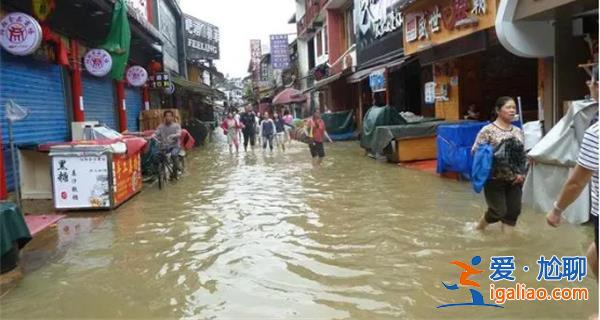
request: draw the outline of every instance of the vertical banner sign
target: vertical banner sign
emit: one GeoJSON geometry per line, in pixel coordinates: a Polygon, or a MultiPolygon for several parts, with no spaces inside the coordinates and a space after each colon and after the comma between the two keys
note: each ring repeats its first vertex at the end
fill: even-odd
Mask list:
{"type": "Polygon", "coordinates": [[[271,64],[273,69],[288,69],[290,63],[289,59],[288,42],[288,37],[285,33],[280,35],[270,35],[271,59],[271,64]]]}
{"type": "Polygon", "coordinates": [[[259,40],[250,40],[251,56],[251,63],[253,78],[256,82],[260,81],[260,60],[262,52],[261,51],[261,41],[259,40]]]}
{"type": "Polygon", "coordinates": [[[117,205],[128,199],[142,188],[141,167],[140,155],[138,154],[132,157],[120,156],[115,156],[113,163],[113,176],[116,180],[116,188],[113,190],[114,200],[117,205]]]}

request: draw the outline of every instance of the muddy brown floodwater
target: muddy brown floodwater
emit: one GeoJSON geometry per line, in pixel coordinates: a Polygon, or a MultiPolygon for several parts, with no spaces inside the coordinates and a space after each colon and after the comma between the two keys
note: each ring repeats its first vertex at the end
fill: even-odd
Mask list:
{"type": "MultiPolygon", "coordinates": [[[[248,154],[230,155],[225,145],[218,142],[189,154],[186,177],[162,192],[151,186],[110,215],[86,214],[63,220],[58,227],[39,236],[23,254],[25,277],[0,300],[1,318],[187,318],[210,319],[501,319],[586,319],[598,309],[598,286],[590,275],[580,283],[536,282],[536,260],[542,255],[583,255],[593,235],[591,227],[566,225],[553,229],[545,225],[542,214],[525,209],[514,236],[508,237],[493,227],[483,235],[470,231],[468,224],[479,218],[484,209],[483,197],[474,193],[469,185],[366,158],[356,142],[327,145],[328,157],[323,168],[312,170],[306,145],[297,142],[285,153],[256,151],[248,154]],[[489,263],[491,255],[513,255],[517,261],[516,280],[532,287],[584,286],[590,290],[589,302],[507,302],[503,308],[467,307],[436,309],[439,304],[470,301],[468,289],[448,291],[441,284],[458,281],[460,270],[449,262],[453,260],[469,261],[475,255],[481,255],[483,274],[472,277],[481,283],[484,298],[489,302],[489,263]],[[532,270],[526,273],[521,268],[527,264],[532,270]]],[[[506,281],[495,284],[510,286],[506,281]]]]}

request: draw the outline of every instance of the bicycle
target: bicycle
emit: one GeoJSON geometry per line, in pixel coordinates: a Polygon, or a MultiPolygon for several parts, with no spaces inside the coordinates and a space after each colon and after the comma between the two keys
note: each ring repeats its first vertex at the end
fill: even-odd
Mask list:
{"type": "Polygon", "coordinates": [[[169,179],[174,180],[178,180],[183,170],[184,161],[182,155],[177,155],[179,164],[178,170],[176,170],[174,162],[172,156],[172,147],[164,144],[158,141],[158,151],[156,161],[156,173],[158,180],[158,186],[161,190],[167,183],[169,179]]]}

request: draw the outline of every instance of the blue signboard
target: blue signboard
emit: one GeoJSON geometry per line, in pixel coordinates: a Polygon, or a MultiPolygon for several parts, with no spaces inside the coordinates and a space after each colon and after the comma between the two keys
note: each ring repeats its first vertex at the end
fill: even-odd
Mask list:
{"type": "Polygon", "coordinates": [[[371,89],[372,92],[386,91],[385,74],[385,69],[375,71],[369,75],[369,82],[371,89]]]}
{"type": "Polygon", "coordinates": [[[271,57],[271,63],[273,69],[288,69],[290,64],[288,48],[288,36],[284,34],[280,35],[270,35],[271,57]]]}

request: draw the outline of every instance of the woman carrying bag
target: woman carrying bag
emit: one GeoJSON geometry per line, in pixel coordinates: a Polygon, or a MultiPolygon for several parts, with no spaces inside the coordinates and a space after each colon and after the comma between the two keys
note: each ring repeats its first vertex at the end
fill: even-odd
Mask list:
{"type": "Polygon", "coordinates": [[[525,178],[526,166],[526,156],[523,143],[524,137],[522,130],[511,123],[515,118],[517,107],[515,101],[510,97],[501,97],[496,100],[495,111],[497,117],[494,122],[482,128],[478,134],[473,147],[473,154],[480,145],[489,144],[494,150],[491,176],[485,184],[483,189],[488,209],[480,220],[475,228],[482,231],[490,224],[501,222],[503,231],[510,232],[514,227],[521,212],[522,186],[525,178]]]}

